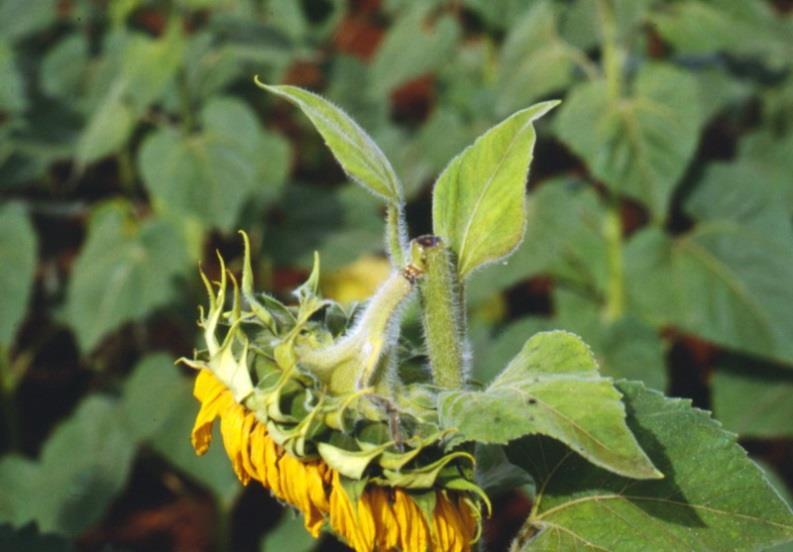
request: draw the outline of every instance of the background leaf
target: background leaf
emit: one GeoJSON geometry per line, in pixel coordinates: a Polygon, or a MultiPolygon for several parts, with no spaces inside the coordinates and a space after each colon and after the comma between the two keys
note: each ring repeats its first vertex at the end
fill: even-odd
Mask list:
{"type": "Polygon", "coordinates": [[[138,161],[146,185],[164,212],[171,212],[196,221],[203,227],[217,227],[231,232],[242,208],[260,189],[268,202],[276,198],[283,184],[287,172],[289,153],[288,145],[276,135],[262,131],[255,115],[249,107],[238,100],[229,98],[213,98],[201,112],[202,131],[198,133],[185,136],[171,128],[164,128],[149,137],[142,147],[138,161]]]}
{"type": "Polygon", "coordinates": [[[125,322],[143,318],[154,308],[163,305],[172,297],[173,278],[183,273],[186,266],[185,248],[179,236],[170,224],[163,220],[151,218],[139,224],[132,218],[123,204],[110,203],[95,213],[90,225],[87,241],[74,268],[65,313],[72,324],[81,349],[89,350],[98,344],[99,340],[125,322]]]}
{"type": "Polygon", "coordinates": [[[20,323],[26,312],[31,293],[37,253],[36,237],[33,228],[28,219],[24,207],[18,204],[0,205],[0,260],[0,287],[3,291],[0,295],[0,349],[11,346],[20,323]]]}
{"type": "Polygon", "coordinates": [[[699,100],[697,83],[693,77],[671,66],[657,64],[642,67],[633,84],[631,96],[620,99],[609,100],[605,80],[592,81],[575,86],[560,112],[555,127],[560,138],[585,160],[594,176],[602,180],[617,193],[629,195],[645,204],[657,220],[665,218],[670,196],[694,153],[703,121],[699,100]],[[590,121],[582,126],[581,121],[590,121]]]}
{"type": "Polygon", "coordinates": [[[0,460],[0,481],[5,489],[0,507],[3,519],[11,519],[16,526],[35,520],[43,532],[55,531],[70,535],[78,534],[100,519],[112,499],[120,492],[128,477],[135,449],[135,443],[124,426],[115,404],[107,398],[92,396],[83,401],[75,413],[53,433],[44,446],[39,460],[35,462],[10,455],[0,460]]]}

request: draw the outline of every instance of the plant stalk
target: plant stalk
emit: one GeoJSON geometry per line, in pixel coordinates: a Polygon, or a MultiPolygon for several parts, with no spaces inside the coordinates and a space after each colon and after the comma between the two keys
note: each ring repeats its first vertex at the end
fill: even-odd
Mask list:
{"type": "Polygon", "coordinates": [[[608,278],[604,316],[607,321],[614,321],[621,317],[624,311],[625,301],[623,256],[622,255],[622,229],[618,203],[615,199],[607,210],[603,225],[603,234],[606,241],[607,253],[607,272],[608,278]]]}
{"type": "Polygon", "coordinates": [[[438,387],[451,389],[463,387],[464,379],[464,364],[463,360],[464,334],[460,301],[458,297],[460,288],[455,269],[448,250],[440,238],[433,236],[424,236],[414,240],[414,256],[420,255],[425,267],[425,275],[420,285],[423,307],[423,318],[426,344],[428,351],[433,379],[438,387]]]}
{"type": "Polygon", "coordinates": [[[603,70],[607,85],[608,95],[612,101],[620,99],[622,92],[622,68],[623,56],[620,50],[617,38],[617,26],[613,6],[611,0],[597,0],[597,9],[602,41],[602,60],[603,70]]]}
{"type": "Polygon", "coordinates": [[[403,207],[399,204],[389,203],[387,208],[386,233],[386,243],[389,255],[393,266],[399,268],[404,267],[407,247],[407,237],[406,224],[404,218],[403,207]]]}

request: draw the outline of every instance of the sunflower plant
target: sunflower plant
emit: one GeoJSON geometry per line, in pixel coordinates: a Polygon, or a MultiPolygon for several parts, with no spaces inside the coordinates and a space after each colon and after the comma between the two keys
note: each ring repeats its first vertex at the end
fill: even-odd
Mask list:
{"type": "Polygon", "coordinates": [[[313,123],[349,177],[386,203],[385,243],[393,270],[369,301],[349,307],[323,297],[319,291],[320,263],[316,254],[310,276],[288,302],[255,290],[249,238],[242,232],[245,253],[241,277],[235,277],[220,257],[221,279],[213,283],[202,274],[210,304],[199,312],[206,347],[184,362],[198,371],[193,392],[201,405],[190,437],[198,455],[208,450],[216,418],[234,472],[243,484],[256,481],[303,515],[305,528],[314,538],[329,530],[358,552],[373,550],[471,550],[481,539],[483,522],[492,514],[491,495],[501,488],[522,484],[531,493],[532,511],[513,542],[513,550],[613,550],[754,549],[786,540],[793,534],[790,512],[736,442],[703,412],[630,381],[615,381],[600,374],[596,359],[583,340],[568,332],[553,331],[534,334],[492,382],[475,382],[469,374],[476,357],[466,340],[466,286],[472,273],[506,258],[521,244],[528,217],[524,187],[535,144],[535,122],[559,103],[550,100],[516,112],[486,132],[450,162],[434,184],[432,214],[433,234],[409,239],[404,218],[403,190],[394,168],[371,138],[345,113],[321,97],[297,87],[267,85],[257,81],[258,86],[298,106],[313,123]],[[407,304],[416,296],[423,325],[423,343],[411,343],[400,333],[407,304]]]}

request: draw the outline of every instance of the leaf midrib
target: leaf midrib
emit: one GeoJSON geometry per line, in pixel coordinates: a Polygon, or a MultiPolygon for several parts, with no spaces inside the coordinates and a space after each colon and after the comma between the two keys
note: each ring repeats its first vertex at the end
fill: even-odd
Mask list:
{"type": "MultiPolygon", "coordinates": [[[[463,254],[473,221],[476,217],[481,203],[483,199],[506,160],[516,141],[525,131],[529,127],[533,125],[533,119],[530,117],[519,130],[513,134],[508,146],[503,151],[503,153],[496,167],[492,172],[483,186],[471,211],[461,240],[458,253],[461,259],[460,273],[464,274],[470,270],[465,270],[467,262],[464,258],[463,254]]],[[[461,163],[466,160],[461,159],[461,163]]]]}

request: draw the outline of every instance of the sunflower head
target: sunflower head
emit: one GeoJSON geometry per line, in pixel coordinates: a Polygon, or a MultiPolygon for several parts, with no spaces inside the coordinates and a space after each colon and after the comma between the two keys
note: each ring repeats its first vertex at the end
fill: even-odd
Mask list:
{"type": "Polygon", "coordinates": [[[248,238],[244,235],[245,255],[241,286],[221,261],[222,275],[214,285],[204,276],[209,298],[208,309],[199,316],[207,348],[185,362],[198,370],[194,393],[201,405],[191,437],[197,454],[203,454],[210,444],[214,420],[219,419],[223,442],[234,471],[244,485],[254,479],[303,514],[306,530],[316,537],[324,528],[335,533],[356,550],[468,550],[479,534],[482,506],[489,506],[487,497],[474,481],[472,449],[453,445],[450,431],[440,429],[435,401],[436,389],[430,383],[418,381],[406,385],[393,375],[411,361],[410,349],[397,342],[394,328],[401,308],[421,274],[421,267],[411,265],[390,275],[365,307],[344,307],[318,295],[319,259],[307,281],[294,292],[295,302],[287,305],[269,295],[254,293],[248,238]]]}

